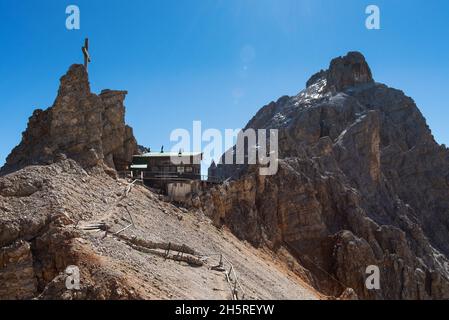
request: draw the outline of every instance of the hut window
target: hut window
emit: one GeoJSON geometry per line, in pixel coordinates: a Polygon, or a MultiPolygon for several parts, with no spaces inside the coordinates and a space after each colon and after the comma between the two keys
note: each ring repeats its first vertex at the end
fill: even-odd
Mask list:
{"type": "Polygon", "coordinates": [[[177,167],[177,172],[180,173],[184,173],[184,170],[185,168],[181,166],[177,167]]]}

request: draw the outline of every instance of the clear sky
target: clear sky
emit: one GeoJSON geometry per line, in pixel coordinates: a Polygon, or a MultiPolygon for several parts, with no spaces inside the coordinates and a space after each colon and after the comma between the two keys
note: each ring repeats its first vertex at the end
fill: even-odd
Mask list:
{"type": "Polygon", "coordinates": [[[90,37],[90,50],[93,61],[89,68],[91,85],[94,93],[106,88],[129,90],[126,102],[128,123],[132,126],[139,143],[157,150],[163,143],[168,150],[170,132],[176,128],[191,129],[193,120],[201,120],[203,128],[241,128],[263,105],[284,95],[293,95],[300,91],[313,73],[328,66],[331,59],[352,50],[361,51],[367,58],[376,81],[401,89],[415,100],[426,118],[438,142],[449,144],[448,122],[449,118],[449,0],[420,1],[378,0],[189,0],[71,0],[0,0],[0,137],[0,165],[12,149],[19,142],[33,109],[50,107],[56,95],[60,78],[72,63],[82,63],[81,47],[86,36],[90,37]],[[65,28],[65,9],[70,4],[77,4],[81,11],[81,30],[70,31],[65,28]],[[379,5],[381,12],[381,30],[366,30],[365,25],[365,7],[370,4],[379,5]]]}

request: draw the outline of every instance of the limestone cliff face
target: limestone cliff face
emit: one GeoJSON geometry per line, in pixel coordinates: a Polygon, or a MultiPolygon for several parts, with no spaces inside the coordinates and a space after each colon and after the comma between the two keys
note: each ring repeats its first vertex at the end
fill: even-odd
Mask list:
{"type": "Polygon", "coordinates": [[[28,165],[37,164],[49,164],[61,157],[68,157],[74,159],[84,167],[91,167],[103,163],[112,169],[122,170],[125,164],[131,160],[133,154],[137,153],[137,144],[131,128],[125,125],[125,109],[123,104],[127,91],[103,90],[100,95],[91,94],[87,71],[82,65],[72,65],[66,75],[61,78],[59,91],[53,106],[44,111],[40,110],[35,111],[29,121],[27,130],[23,134],[22,142],[12,152],[8,157],[6,163],[1,172],[6,173],[18,170],[28,165]]]}
{"type": "Polygon", "coordinates": [[[374,82],[368,65],[361,53],[350,53],[332,61],[328,70],[319,72],[308,81],[307,88],[294,97],[284,97],[263,107],[249,123],[246,128],[279,128],[280,169],[276,176],[261,177],[254,166],[236,166],[219,164],[214,170],[215,174],[236,179],[201,195],[200,205],[214,220],[217,225],[227,224],[236,235],[257,245],[267,245],[275,249],[284,247],[313,273],[315,286],[327,294],[340,295],[347,286],[353,288],[359,297],[378,299],[449,299],[449,151],[436,143],[422,115],[413,100],[400,91],[374,82]],[[365,287],[366,269],[367,265],[378,265],[381,271],[381,290],[369,290],[365,287]]]}

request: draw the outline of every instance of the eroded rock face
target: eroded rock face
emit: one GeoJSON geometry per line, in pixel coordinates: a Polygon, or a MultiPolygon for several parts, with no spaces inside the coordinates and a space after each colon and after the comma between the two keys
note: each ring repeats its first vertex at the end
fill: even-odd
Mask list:
{"type": "Polygon", "coordinates": [[[18,241],[7,247],[0,248],[0,283],[2,284],[0,287],[0,299],[29,299],[35,296],[37,289],[37,283],[33,267],[33,261],[31,249],[29,243],[24,241],[18,241]]]}
{"type": "Polygon", "coordinates": [[[86,70],[82,65],[72,65],[66,75],[61,78],[57,97],[52,107],[44,111],[40,110],[35,111],[29,121],[27,130],[23,134],[22,142],[12,152],[8,157],[5,166],[0,170],[3,174],[18,170],[28,165],[39,164],[49,164],[61,157],[68,157],[77,161],[84,167],[91,167],[103,163],[114,169],[123,170],[126,164],[132,159],[132,155],[137,153],[137,144],[131,128],[125,125],[125,109],[123,104],[127,91],[120,91],[104,90],[99,96],[90,92],[90,87],[86,70]]]}
{"type": "Polygon", "coordinates": [[[294,97],[284,97],[263,107],[249,123],[246,128],[264,129],[279,128],[279,170],[276,176],[259,177],[257,168],[253,166],[220,165],[213,169],[215,174],[236,179],[202,195],[201,206],[214,220],[217,225],[227,224],[239,238],[250,240],[256,246],[267,245],[274,249],[285,247],[313,274],[315,286],[325,293],[337,297],[350,287],[361,299],[449,299],[449,188],[447,184],[449,151],[436,143],[422,115],[413,100],[399,91],[373,82],[369,67],[360,53],[351,53],[346,56],[332,60],[329,70],[319,72],[308,81],[307,88],[294,97]],[[370,265],[378,265],[381,271],[381,290],[368,290],[365,285],[366,269],[370,265]]]}
{"type": "MultiPolygon", "coordinates": [[[[62,195],[54,191],[59,187],[50,181],[57,178],[78,179],[78,187],[91,174],[102,174],[123,170],[137,152],[137,145],[131,128],[125,125],[125,113],[124,102],[126,91],[103,90],[100,95],[91,94],[87,73],[83,65],[73,65],[61,80],[57,97],[52,107],[46,110],[36,110],[30,119],[21,143],[8,156],[6,165],[0,171],[0,283],[0,299],[26,299],[35,298],[82,299],[103,299],[130,298],[134,297],[127,289],[122,280],[111,275],[109,271],[102,275],[96,275],[95,265],[102,265],[101,258],[90,250],[89,246],[80,244],[77,234],[72,227],[66,227],[74,223],[69,217],[64,203],[73,197],[74,193],[70,191],[62,195]],[[84,265],[88,266],[81,271],[85,284],[81,291],[74,292],[67,289],[64,282],[56,279],[66,279],[65,268],[71,264],[79,266],[84,265]]],[[[77,208],[83,208],[86,203],[80,202],[77,208]]]]}
{"type": "Polygon", "coordinates": [[[16,172],[0,177],[0,299],[128,299],[139,298],[122,274],[117,274],[110,262],[96,252],[90,242],[83,239],[76,227],[76,221],[90,218],[95,211],[105,212],[109,206],[103,200],[117,182],[106,174],[99,166],[88,172],[72,159],[64,159],[50,165],[29,166],[16,172]],[[80,290],[71,290],[66,287],[66,268],[71,265],[79,267],[82,281],[80,290]],[[83,190],[90,190],[82,195],[83,190]]]}

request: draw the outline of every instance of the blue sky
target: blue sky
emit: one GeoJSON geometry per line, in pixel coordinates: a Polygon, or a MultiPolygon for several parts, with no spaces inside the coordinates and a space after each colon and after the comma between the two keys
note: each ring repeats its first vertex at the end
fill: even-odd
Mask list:
{"type": "Polygon", "coordinates": [[[401,89],[415,100],[426,118],[438,142],[449,144],[449,132],[446,128],[449,117],[447,92],[449,87],[449,1],[307,0],[91,0],[64,1],[60,0],[0,0],[0,90],[1,94],[0,115],[0,165],[12,149],[19,142],[33,109],[50,107],[56,95],[60,78],[72,63],[82,63],[81,46],[86,35],[90,38],[90,50],[93,61],[89,69],[91,85],[94,93],[106,88],[129,90],[126,100],[128,124],[132,126],[139,143],[158,150],[163,143],[168,149],[170,132],[176,128],[191,129],[193,120],[201,120],[203,128],[241,128],[263,105],[284,95],[293,95],[300,91],[313,73],[328,66],[331,59],[352,50],[361,51],[367,58],[376,81],[401,89]],[[81,11],[81,30],[70,31],[65,28],[65,8],[70,4],[77,4],[81,11]],[[381,30],[366,30],[365,25],[365,7],[374,3],[381,8],[381,30]]]}

